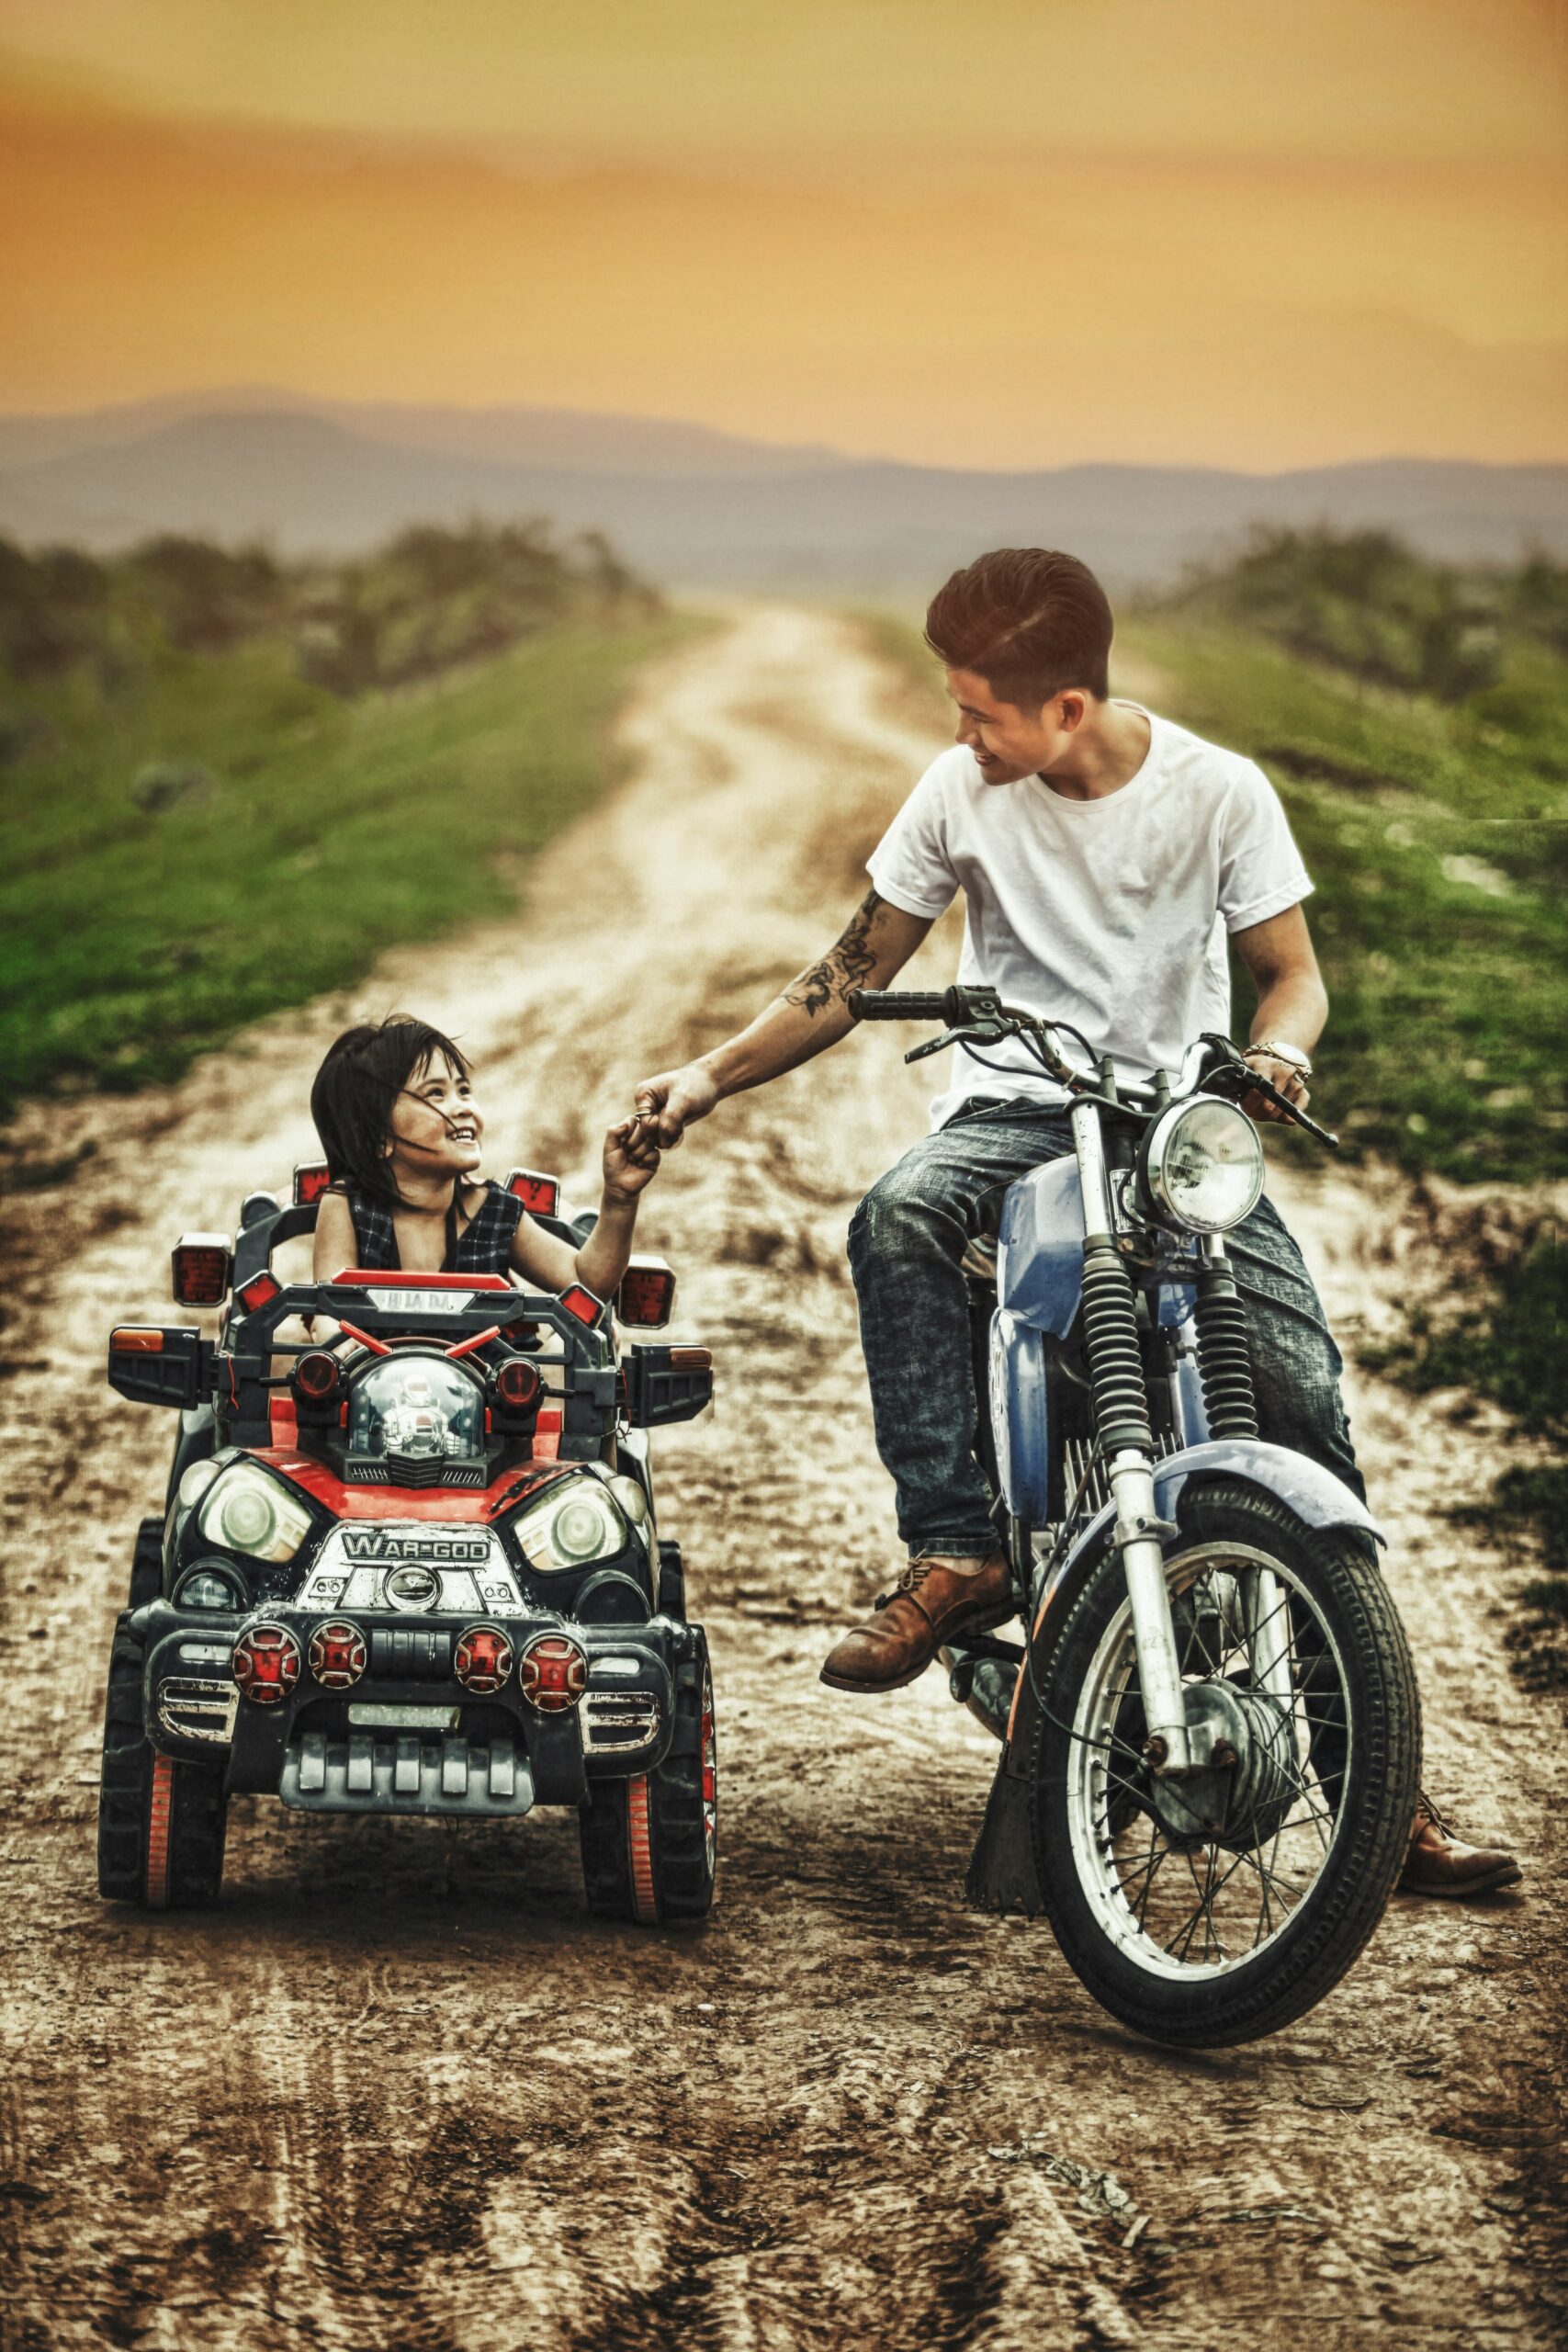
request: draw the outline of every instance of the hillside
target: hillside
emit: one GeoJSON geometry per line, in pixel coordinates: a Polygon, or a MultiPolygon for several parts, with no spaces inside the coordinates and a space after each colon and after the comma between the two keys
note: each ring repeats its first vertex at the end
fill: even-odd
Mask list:
{"type": "Polygon", "coordinates": [[[1262,477],[1212,469],[1093,465],[1007,473],[919,467],[750,442],[677,422],[526,410],[476,412],[313,402],[252,391],[202,405],[171,401],[68,419],[0,418],[0,528],[34,544],[62,539],[103,551],[164,530],[229,539],[265,535],[288,556],[353,553],[414,522],[513,521],[547,513],[563,528],[605,530],[635,564],[682,584],[828,594],[925,589],[986,544],[1067,545],[1118,585],[1174,580],[1184,566],[1234,542],[1254,524],[1395,530],[1424,554],[1457,562],[1515,561],[1532,546],[1568,558],[1568,469],[1392,459],[1262,477]]]}

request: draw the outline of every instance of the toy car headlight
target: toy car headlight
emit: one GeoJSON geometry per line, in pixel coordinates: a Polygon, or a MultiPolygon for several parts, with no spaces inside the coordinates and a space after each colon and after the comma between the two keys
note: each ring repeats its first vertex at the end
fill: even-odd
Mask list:
{"type": "Polygon", "coordinates": [[[1144,1149],[1142,1171],[1146,1191],[1157,1215],[1165,1221],[1199,1233],[1219,1232],[1235,1226],[1256,1206],[1264,1184],[1264,1158],[1258,1132],[1241,1109],[1215,1096],[1199,1096],[1166,1110],[1150,1131],[1144,1149]]]}
{"type": "Polygon", "coordinates": [[[245,1608],[246,1598],[240,1577],[228,1563],[215,1560],[203,1561],[184,1575],[175,1595],[175,1605],[195,1609],[236,1611],[245,1608]]]}
{"type": "Polygon", "coordinates": [[[587,1476],[559,1482],[540,1500],[512,1521],[513,1531],[533,1569],[545,1572],[574,1569],[621,1552],[626,1544],[626,1531],[619,1511],[598,1479],[587,1476]]]}
{"type": "Polygon", "coordinates": [[[238,1461],[225,1470],[212,1486],[200,1509],[198,1524],[201,1534],[209,1541],[231,1550],[269,1562],[285,1563],[293,1559],[310,1527],[310,1512],[288,1488],[252,1461],[238,1461]]]}

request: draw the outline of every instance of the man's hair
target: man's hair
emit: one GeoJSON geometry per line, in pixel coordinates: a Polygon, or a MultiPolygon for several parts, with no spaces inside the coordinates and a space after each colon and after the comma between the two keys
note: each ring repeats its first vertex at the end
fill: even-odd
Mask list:
{"type": "Polygon", "coordinates": [[[378,1023],[361,1023],[341,1034],[327,1052],[311,1088],[310,1110],[334,1183],[344,1183],[395,1208],[408,1206],[391,1174],[384,1148],[391,1137],[392,1105],[415,1075],[441,1057],[463,1078],[469,1075],[469,1065],[457,1046],[426,1022],[393,1014],[378,1023]]]}
{"type": "Polygon", "coordinates": [[[1103,590],[1087,565],[1067,554],[1035,548],[991,550],[952,575],[927,607],[925,641],[947,666],[981,675],[997,699],[1037,709],[1059,691],[1077,687],[1102,700],[1109,695],[1108,659],[1114,631],[1111,610],[1103,590]]]}

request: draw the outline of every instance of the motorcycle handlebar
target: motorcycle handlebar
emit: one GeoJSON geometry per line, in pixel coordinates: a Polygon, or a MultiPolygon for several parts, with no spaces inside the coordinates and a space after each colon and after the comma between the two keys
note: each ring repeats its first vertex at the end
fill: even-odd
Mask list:
{"type": "Polygon", "coordinates": [[[942,991],[893,991],[857,989],[851,991],[846,1001],[853,1020],[913,1020],[940,1021],[955,1027],[996,1010],[998,1001],[995,990],[968,989],[956,984],[942,991]]]}

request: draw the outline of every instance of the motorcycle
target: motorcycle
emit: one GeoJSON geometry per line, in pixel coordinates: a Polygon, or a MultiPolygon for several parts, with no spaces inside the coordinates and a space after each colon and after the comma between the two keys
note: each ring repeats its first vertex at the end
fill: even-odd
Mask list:
{"type": "Polygon", "coordinates": [[[980,1412],[976,1442],[1013,1575],[1025,1643],[964,1635],[943,1648],[952,1690],[1003,1744],[966,1886],[979,1906],[1045,1915],[1064,1955],[1098,2003],[1141,2035],[1175,2046],[1222,2047],[1279,2031],[1344,1978],[1380,1920],[1404,1860],[1421,1768],[1419,1702],[1406,1639],[1377,1562],[1381,1532],[1359,1498],[1325,1466],[1259,1437],[1246,1318],[1224,1238],[1257,1206],[1265,1174],[1261,1142],[1240,1100],[1259,1093],[1328,1148],[1337,1140],[1251,1069],[1231,1040],[1208,1032],[1189,1047],[1179,1072],[1129,1084],[1107,1056],[1088,1070],[1067,1059],[1056,1024],[976,986],[935,992],[856,990],[849,1002],[857,1020],[942,1020],[947,1034],[912,1048],[910,1062],[961,1043],[982,1055],[1012,1039],[1066,1091],[1074,1148],[979,1202],[965,1261],[980,1412]]]}

